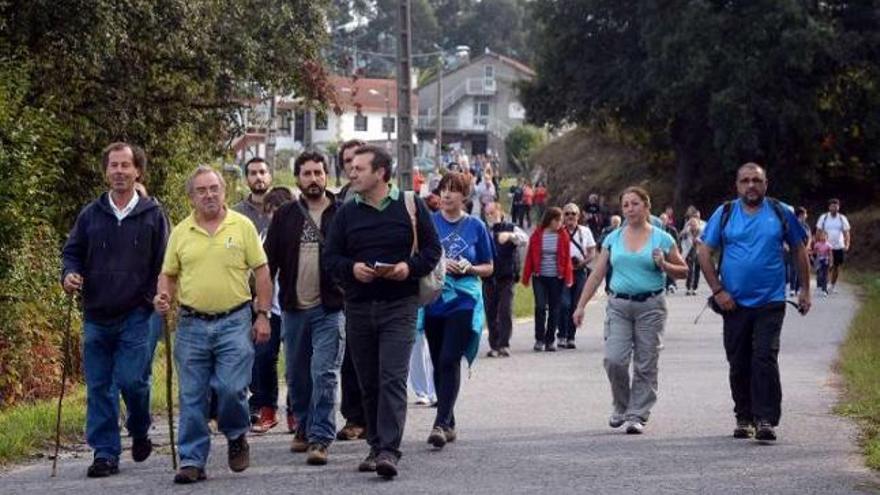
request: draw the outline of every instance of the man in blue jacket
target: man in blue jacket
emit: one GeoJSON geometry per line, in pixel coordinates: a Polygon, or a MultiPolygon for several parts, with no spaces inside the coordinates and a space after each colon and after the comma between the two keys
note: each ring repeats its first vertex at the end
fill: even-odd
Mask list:
{"type": "Polygon", "coordinates": [[[126,428],[132,438],[132,457],[136,463],[146,460],[153,449],[148,433],[151,423],[149,369],[152,359],[149,324],[153,312],[152,302],[168,236],[168,224],[160,205],[153,198],[138,196],[134,184],[145,175],[146,159],[143,149],[119,141],[110,145],[103,151],[103,167],[110,190],[86,206],[79,215],[62,252],[63,263],[62,284],[67,293],[81,291],[84,311],[83,357],[87,390],[86,438],[94,453],[94,460],[87,472],[88,477],[106,477],[117,473],[121,446],[119,422],[119,391],[126,405],[127,415],[126,428]]]}

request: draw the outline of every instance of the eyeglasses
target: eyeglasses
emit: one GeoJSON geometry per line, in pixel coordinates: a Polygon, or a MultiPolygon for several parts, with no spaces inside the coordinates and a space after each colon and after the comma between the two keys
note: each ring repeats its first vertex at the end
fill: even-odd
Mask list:
{"type": "Polygon", "coordinates": [[[564,215],[567,216],[577,216],[578,213],[574,212],[565,212],[564,215]]]}

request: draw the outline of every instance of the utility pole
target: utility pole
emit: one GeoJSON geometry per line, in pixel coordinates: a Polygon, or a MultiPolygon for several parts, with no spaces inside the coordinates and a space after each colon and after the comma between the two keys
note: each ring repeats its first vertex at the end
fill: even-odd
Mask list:
{"type": "Polygon", "coordinates": [[[443,94],[442,84],[443,80],[443,73],[444,67],[443,54],[441,53],[438,57],[438,65],[437,69],[438,73],[437,86],[437,108],[436,143],[436,149],[435,154],[436,158],[435,167],[438,171],[442,165],[442,158],[443,114],[442,102],[443,94]]]}
{"type": "MultiPolygon", "coordinates": [[[[392,131],[393,123],[391,115],[390,106],[390,85],[386,85],[384,99],[385,99],[386,113],[386,148],[389,153],[392,153],[392,131]]],[[[399,138],[399,128],[398,130],[398,140],[399,138]]]]}
{"type": "Polygon", "coordinates": [[[269,164],[270,170],[275,171],[275,154],[277,137],[276,134],[276,126],[275,122],[276,118],[276,94],[274,90],[271,93],[269,116],[269,125],[267,131],[266,154],[265,158],[267,163],[269,164]]]}
{"type": "Polygon", "coordinates": [[[397,33],[398,37],[397,44],[398,125],[398,155],[397,159],[398,175],[398,186],[403,190],[411,190],[413,186],[413,155],[411,109],[411,37],[410,0],[399,0],[397,33]]]}

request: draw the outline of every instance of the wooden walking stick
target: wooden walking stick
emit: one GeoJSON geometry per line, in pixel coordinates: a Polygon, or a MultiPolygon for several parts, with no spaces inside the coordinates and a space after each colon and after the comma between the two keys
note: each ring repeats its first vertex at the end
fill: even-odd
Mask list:
{"type": "Polygon", "coordinates": [[[178,466],[174,429],[173,410],[172,375],[173,375],[172,360],[172,353],[170,333],[171,333],[171,326],[173,319],[169,311],[164,318],[164,333],[165,351],[166,373],[166,396],[169,430],[173,469],[177,472],[178,466]]]}
{"type": "Polygon", "coordinates": [[[57,463],[60,446],[60,433],[62,413],[62,406],[70,364],[70,330],[75,296],[74,292],[69,292],[67,298],[67,312],[62,347],[62,373],[61,386],[57,408],[55,435],[55,446],[53,460],[51,477],[55,477],[57,473],[57,463]]]}

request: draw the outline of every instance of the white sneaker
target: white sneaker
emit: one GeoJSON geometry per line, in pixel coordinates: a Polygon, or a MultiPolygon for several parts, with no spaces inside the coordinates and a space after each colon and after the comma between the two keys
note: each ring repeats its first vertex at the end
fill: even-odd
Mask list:
{"type": "Polygon", "coordinates": [[[837,294],[838,292],[835,285],[831,285],[830,290],[830,294],[837,294]]]}
{"type": "Polygon", "coordinates": [[[429,405],[430,401],[428,397],[424,396],[417,396],[415,400],[415,404],[418,405],[429,405]]]}
{"type": "Polygon", "coordinates": [[[627,434],[642,434],[644,430],[644,425],[642,422],[635,420],[637,421],[627,421],[625,424],[625,429],[627,434]]]}

